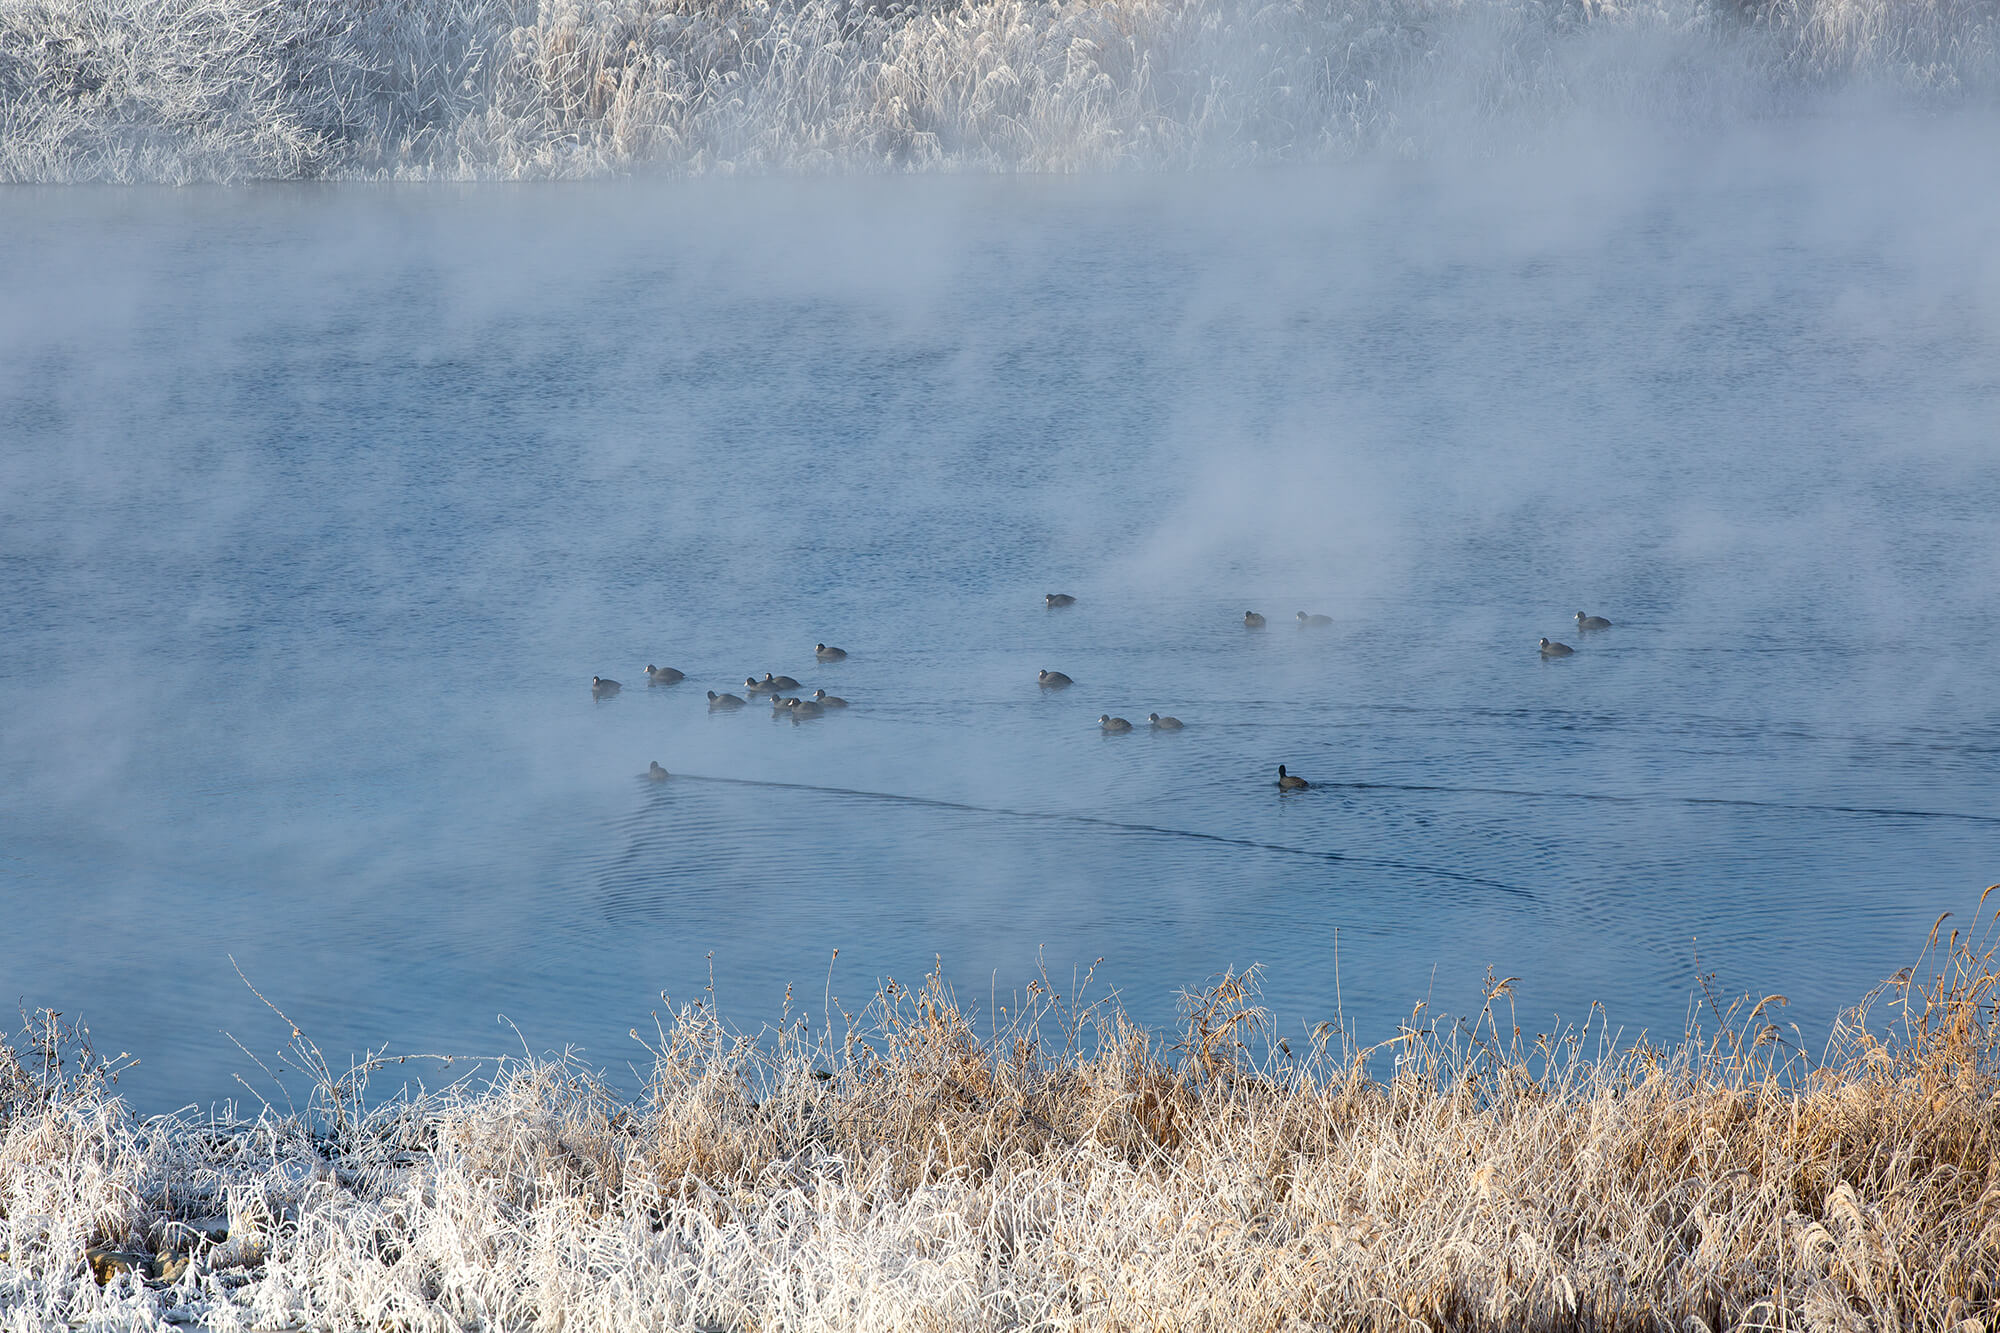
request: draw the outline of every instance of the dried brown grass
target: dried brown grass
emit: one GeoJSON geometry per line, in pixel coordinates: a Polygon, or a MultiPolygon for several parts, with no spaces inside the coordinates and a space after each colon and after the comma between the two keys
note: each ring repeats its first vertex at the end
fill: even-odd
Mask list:
{"type": "Polygon", "coordinates": [[[132,1119],[109,1093],[104,1062],[61,1066],[62,1033],[44,1024],[0,1057],[0,1322],[18,1328],[81,1320],[145,1326],[175,1310],[217,1327],[925,1328],[1986,1329],[2000,1300],[2000,1173],[1992,919],[1975,939],[1935,931],[1921,959],[1843,1016],[1826,1058],[1810,1062],[1773,1018],[1778,1001],[1705,1006],[1675,1047],[1614,1047],[1600,1026],[1530,1042],[1511,1023],[1507,982],[1494,980],[1477,1020],[1446,1028],[1412,1019],[1390,1041],[1362,1050],[1331,1024],[1294,1041],[1273,1036],[1251,973],[1191,993],[1171,1041],[1040,979],[983,1036],[937,974],[912,989],[886,982],[863,1012],[808,1020],[788,1003],[778,1025],[749,1035],[693,1004],[659,1027],[645,1097],[622,1103],[572,1061],[512,1063],[493,1082],[365,1111],[350,1089],[248,1124],[132,1119]],[[219,1208],[231,1219],[228,1243],[200,1246],[178,1282],[95,1284],[81,1258],[92,1243],[157,1254],[172,1243],[174,1220],[219,1208]]]}

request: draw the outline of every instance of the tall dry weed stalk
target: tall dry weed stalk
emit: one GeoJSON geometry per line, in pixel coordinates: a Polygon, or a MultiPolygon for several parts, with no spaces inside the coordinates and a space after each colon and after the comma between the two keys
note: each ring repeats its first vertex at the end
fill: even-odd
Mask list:
{"type": "Polygon", "coordinates": [[[1540,121],[1585,112],[1673,124],[1755,113],[1829,85],[1882,84],[1926,101],[1988,99],[2000,83],[1991,0],[1023,0],[5,0],[0,3],[0,181],[187,181],[265,178],[559,178],[636,171],[1076,170],[1276,163],[1377,151],[1419,153],[1513,143],[1540,121]]]}
{"type": "MultiPolygon", "coordinates": [[[[729,1026],[704,999],[658,1025],[644,1097],[624,1104],[573,1060],[504,1062],[493,1079],[367,1109],[321,1088],[302,1113],[138,1120],[111,1093],[112,1064],[66,1053],[77,1035],[38,1019],[0,1055],[0,1327],[201,1319],[207,1327],[926,1328],[1983,1329],[2000,1301],[2000,1110],[1994,918],[1972,937],[1934,931],[1920,960],[1842,1017],[1825,1059],[1810,1061],[1776,1020],[1782,997],[1724,1006],[1711,995],[1677,1046],[1616,1046],[1603,1025],[1527,1039],[1509,1011],[1511,979],[1490,979],[1482,1012],[1449,1027],[1415,1014],[1388,1041],[1361,1048],[1336,1024],[1281,1038],[1258,1003],[1254,970],[1190,993],[1171,1041],[1133,1025],[1116,1006],[1038,978],[981,1032],[937,973],[913,989],[887,981],[858,1014],[829,1001],[816,1020],[787,1001],[777,1025],[751,1034],[729,1026]],[[100,1287],[84,1260],[92,1245],[139,1258],[100,1287]],[[191,1218],[226,1216],[228,1237],[202,1233],[191,1218]]],[[[301,1067],[338,1082],[307,1042],[301,1067]]]]}

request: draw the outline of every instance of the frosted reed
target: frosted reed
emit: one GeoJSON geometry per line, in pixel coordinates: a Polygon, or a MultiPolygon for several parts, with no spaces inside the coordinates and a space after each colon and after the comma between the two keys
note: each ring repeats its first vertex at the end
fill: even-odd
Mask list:
{"type": "Polygon", "coordinates": [[[1982,0],[1653,0],[1627,5],[1601,0],[990,0],[853,3],[848,0],[0,0],[0,181],[221,181],[260,178],[506,179],[587,177],[638,171],[1078,171],[1118,167],[1181,168],[1333,159],[1364,152],[1420,154],[1511,144],[1551,118],[1583,112],[1676,124],[1771,111],[1820,90],[1862,83],[1926,103],[1990,99],[1996,87],[1996,9],[1982,0]]]}
{"type": "Polygon", "coordinates": [[[0,1327],[156,1327],[162,1318],[230,1328],[792,1329],[1728,1328],[1974,1330],[2000,1300],[2000,1169],[1993,939],[1934,934],[1920,961],[1842,1017],[1825,1059],[1809,1061],[1777,1018],[1780,998],[1723,1006],[1704,993],[1678,1043],[1619,1045],[1598,1025],[1538,1038],[1513,1026],[1508,983],[1489,978],[1485,1010],[1449,1027],[1413,1018],[1377,1047],[1357,1049],[1335,1023],[1279,1038],[1248,976],[1229,976],[1186,998],[1184,1026],[1171,1039],[1133,1027],[1117,1009],[1033,983],[982,1037],[935,976],[913,991],[888,981],[862,1013],[810,1020],[787,1004],[777,1025],[746,1035],[693,1004],[646,1038],[650,1075],[643,1099],[621,1102],[571,1060],[517,1061],[487,1080],[366,1109],[358,1095],[380,1058],[339,1073],[301,1036],[292,1055],[314,1082],[306,1103],[258,1116],[134,1118],[111,1094],[109,1067],[49,1017],[29,1024],[0,1065],[0,1327]],[[109,1248],[128,1266],[94,1275],[85,1255],[109,1248]]]}

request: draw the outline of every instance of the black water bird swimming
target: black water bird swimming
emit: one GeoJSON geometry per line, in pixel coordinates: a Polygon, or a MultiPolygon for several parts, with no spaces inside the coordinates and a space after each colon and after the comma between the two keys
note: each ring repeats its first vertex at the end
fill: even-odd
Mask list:
{"type": "Polygon", "coordinates": [[[1073,684],[1072,678],[1061,672],[1044,669],[1039,672],[1039,683],[1043,689],[1058,689],[1065,688],[1073,684]]]}
{"type": "Polygon", "coordinates": [[[1246,611],[1243,620],[1245,627],[1251,629],[1260,629],[1266,627],[1266,617],[1254,611],[1246,611]]]}
{"type": "Polygon", "coordinates": [[[651,762],[646,778],[655,782],[662,782],[669,779],[670,775],[656,760],[651,762]]]}
{"type": "Polygon", "coordinates": [[[1278,776],[1277,785],[1280,791],[1287,791],[1307,789],[1312,785],[1306,780],[1295,775],[1288,774],[1286,766],[1282,764],[1278,766],[1278,776]]]}
{"type": "Polygon", "coordinates": [[[824,708],[845,708],[849,706],[849,702],[843,698],[827,694],[824,688],[816,689],[810,701],[824,708]]]}
{"type": "Polygon", "coordinates": [[[617,694],[622,687],[618,681],[593,675],[591,686],[594,698],[605,698],[617,694]]]}
{"type": "Polygon", "coordinates": [[[1072,595],[1061,593],[1048,593],[1045,598],[1045,605],[1050,608],[1065,607],[1075,604],[1077,599],[1072,595]]]}
{"type": "Polygon", "coordinates": [[[1099,723],[1102,730],[1107,733],[1120,733],[1132,731],[1132,725],[1128,720],[1107,715],[1100,715],[1099,723]]]}
{"type": "Polygon", "coordinates": [[[1171,731],[1184,729],[1184,725],[1179,719],[1171,716],[1163,716],[1155,712],[1148,715],[1148,719],[1153,729],[1171,731]]]}
{"type": "Polygon", "coordinates": [[[763,688],[774,691],[799,688],[800,684],[797,680],[787,675],[774,676],[768,672],[760,684],[763,688]]]}
{"type": "Polygon", "coordinates": [[[654,686],[671,685],[685,680],[685,672],[669,667],[658,667],[649,664],[645,669],[649,685],[654,686]]]}
{"type": "Polygon", "coordinates": [[[1613,623],[1604,617],[1593,615],[1589,615],[1579,610],[1575,615],[1579,630],[1593,631],[1611,628],[1613,623]]]}
{"type": "Polygon", "coordinates": [[[1575,650],[1566,644],[1554,642],[1543,636],[1539,641],[1539,648],[1541,656],[1548,658],[1566,657],[1574,654],[1575,650]]]}
{"type": "Polygon", "coordinates": [[[1300,628],[1332,626],[1333,622],[1332,617],[1321,614],[1309,614],[1303,610],[1296,614],[1300,628]]]}
{"type": "Polygon", "coordinates": [[[719,694],[711,689],[707,694],[711,711],[737,709],[746,706],[746,700],[735,695],[726,693],[719,694]]]}
{"type": "Polygon", "coordinates": [[[840,648],[830,646],[824,643],[818,643],[815,649],[816,660],[826,662],[845,660],[848,655],[846,651],[840,648]]]}

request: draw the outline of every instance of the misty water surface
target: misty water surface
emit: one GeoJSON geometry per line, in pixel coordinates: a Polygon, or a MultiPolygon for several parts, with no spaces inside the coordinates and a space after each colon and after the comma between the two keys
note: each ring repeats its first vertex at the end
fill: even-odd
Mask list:
{"type": "Polygon", "coordinates": [[[225,1032],[267,1058],[288,1039],[228,959],[336,1058],[371,1047],[472,1054],[576,1045],[622,1080],[652,1011],[714,992],[739,1022],[775,1020],[788,982],[811,1010],[942,963],[969,1004],[1087,966],[1144,1021],[1170,1023],[1178,989],[1256,963],[1284,1033],[1342,1013],[1364,1041],[1410,1013],[1476,1010],[1485,969],[1514,977],[1517,1020],[1532,1034],[1603,1003],[1615,1027],[1678,1035],[1702,972],[1724,993],[1782,991],[1807,1042],[2000,873],[2000,711],[1994,701],[2000,574],[2000,208],[1966,182],[1991,126],[1817,121],[1661,148],[1605,136],[1509,159],[1223,176],[756,181],[503,188],[316,186],[0,194],[0,992],[88,1020],[102,1047],[143,1057],[121,1085],[148,1110],[273,1089],[225,1032]],[[769,670],[849,698],[852,709],[805,725],[707,711],[705,695],[769,670]],[[687,671],[682,686],[647,689],[646,663],[687,671]],[[1322,785],[1281,799],[1277,763],[1322,785]],[[1132,736],[1100,735],[1103,712],[1142,722],[1132,736]],[[1579,608],[1617,625],[1579,638],[1579,608]],[[640,782],[651,759],[688,779],[640,782]],[[1541,635],[1579,649],[1544,663],[1541,635]],[[1044,695],[1040,667],[1078,682],[1044,695]]]}

